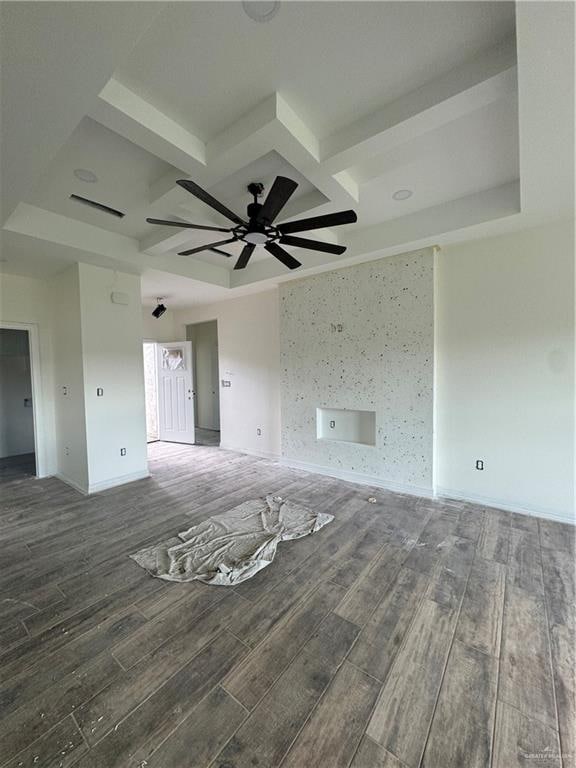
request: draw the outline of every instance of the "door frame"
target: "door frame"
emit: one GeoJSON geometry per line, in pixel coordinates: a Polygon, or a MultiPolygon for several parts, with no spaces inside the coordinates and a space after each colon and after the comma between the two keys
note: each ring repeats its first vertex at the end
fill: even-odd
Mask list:
{"type": "Polygon", "coordinates": [[[45,427],[45,410],[42,392],[42,377],[40,357],[39,330],[37,323],[20,323],[0,321],[0,329],[26,331],[28,335],[31,379],[33,404],[33,417],[36,477],[40,478],[50,476],[47,470],[48,458],[47,431],[45,427]]]}

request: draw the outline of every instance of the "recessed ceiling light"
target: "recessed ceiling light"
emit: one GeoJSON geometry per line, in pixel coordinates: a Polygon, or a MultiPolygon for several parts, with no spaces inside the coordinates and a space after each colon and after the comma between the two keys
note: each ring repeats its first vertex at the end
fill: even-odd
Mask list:
{"type": "Polygon", "coordinates": [[[400,189],[395,192],[392,196],[394,200],[399,201],[403,201],[409,199],[413,194],[412,190],[406,189],[400,189]]]}
{"type": "Polygon", "coordinates": [[[257,22],[265,22],[269,21],[277,14],[280,7],[280,3],[279,0],[243,0],[242,5],[245,13],[253,20],[257,22]]]}
{"type": "Polygon", "coordinates": [[[78,168],[73,171],[75,177],[80,180],[87,183],[94,183],[98,181],[96,174],[89,170],[81,168],[78,168]]]}

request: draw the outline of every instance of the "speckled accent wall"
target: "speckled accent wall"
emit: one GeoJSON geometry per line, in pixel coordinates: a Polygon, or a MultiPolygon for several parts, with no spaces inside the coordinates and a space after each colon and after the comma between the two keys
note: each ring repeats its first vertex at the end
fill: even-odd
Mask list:
{"type": "Polygon", "coordinates": [[[428,491],[432,489],[433,435],[434,312],[434,257],[432,249],[391,257],[283,284],[280,288],[282,455],[289,462],[323,467],[343,476],[355,474],[391,485],[428,491]],[[375,446],[317,439],[316,408],[354,409],[375,412],[376,433],[375,446]]]}

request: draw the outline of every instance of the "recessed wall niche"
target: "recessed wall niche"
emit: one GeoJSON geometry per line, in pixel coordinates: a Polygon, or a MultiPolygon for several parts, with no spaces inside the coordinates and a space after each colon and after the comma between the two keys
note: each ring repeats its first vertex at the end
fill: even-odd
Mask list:
{"type": "Polygon", "coordinates": [[[339,409],[317,408],[316,413],[317,440],[329,440],[369,446],[376,446],[376,415],[374,411],[339,409]]]}

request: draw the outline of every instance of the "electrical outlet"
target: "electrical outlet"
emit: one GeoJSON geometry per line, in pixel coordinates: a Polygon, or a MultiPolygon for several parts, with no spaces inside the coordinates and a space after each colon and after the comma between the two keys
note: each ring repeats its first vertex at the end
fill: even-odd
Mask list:
{"type": "Polygon", "coordinates": [[[65,396],[69,395],[68,394],[68,387],[66,386],[62,386],[62,394],[65,396]]]}
{"type": "Polygon", "coordinates": [[[330,428],[333,429],[335,428],[335,420],[331,420],[329,423],[330,428]]]}
{"type": "Polygon", "coordinates": [[[484,470],[484,461],[482,460],[476,460],[476,462],[475,466],[476,470],[484,470]]]}
{"type": "Polygon", "coordinates": [[[98,397],[102,397],[103,395],[103,388],[99,388],[101,387],[97,388],[97,392],[96,392],[98,397]]]}
{"type": "Polygon", "coordinates": [[[121,456],[125,456],[126,454],[126,448],[121,448],[120,450],[120,454],[121,456]]]}
{"type": "Polygon", "coordinates": [[[70,454],[69,447],[65,447],[64,450],[64,455],[69,456],[70,454]]]}
{"type": "Polygon", "coordinates": [[[221,382],[221,386],[224,387],[231,387],[231,381],[229,380],[222,380],[221,382]]]}
{"type": "Polygon", "coordinates": [[[261,436],[262,435],[262,431],[261,428],[257,428],[257,430],[256,431],[258,436],[261,436]]]}

